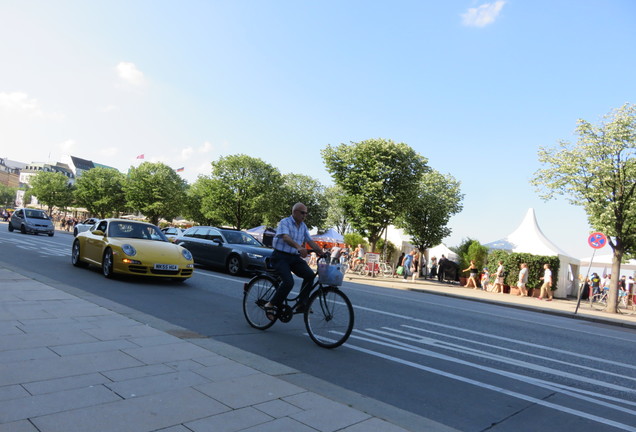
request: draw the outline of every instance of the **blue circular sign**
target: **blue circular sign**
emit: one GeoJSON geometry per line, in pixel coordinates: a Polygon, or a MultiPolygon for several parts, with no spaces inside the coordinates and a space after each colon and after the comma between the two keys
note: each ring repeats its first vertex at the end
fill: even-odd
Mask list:
{"type": "Polygon", "coordinates": [[[599,249],[603,247],[607,244],[607,238],[604,234],[599,232],[596,232],[591,234],[588,238],[588,243],[591,247],[595,249],[599,249]]]}

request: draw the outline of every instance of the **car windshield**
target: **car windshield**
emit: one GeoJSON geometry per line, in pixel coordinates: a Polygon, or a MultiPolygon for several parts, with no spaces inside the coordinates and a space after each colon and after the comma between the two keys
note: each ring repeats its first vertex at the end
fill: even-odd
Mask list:
{"type": "Polygon", "coordinates": [[[261,243],[249,234],[239,231],[227,231],[223,230],[222,233],[226,239],[228,243],[233,244],[239,244],[255,246],[263,246],[261,243]]]}
{"type": "Polygon", "coordinates": [[[25,213],[27,218],[36,219],[43,219],[48,220],[49,218],[47,214],[43,211],[39,210],[32,210],[28,209],[30,210],[25,210],[25,213]]]}
{"type": "Polygon", "coordinates": [[[108,229],[108,233],[109,237],[127,238],[163,241],[168,241],[162,232],[156,226],[133,222],[123,221],[110,222],[108,229]]]}

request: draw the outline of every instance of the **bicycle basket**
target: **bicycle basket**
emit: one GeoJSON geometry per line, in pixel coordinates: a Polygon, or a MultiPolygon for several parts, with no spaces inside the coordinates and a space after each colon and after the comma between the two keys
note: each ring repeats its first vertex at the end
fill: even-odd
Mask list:
{"type": "Polygon", "coordinates": [[[318,263],[318,271],[319,281],[322,285],[333,286],[339,286],[343,283],[344,274],[341,269],[341,264],[334,264],[318,263]]]}

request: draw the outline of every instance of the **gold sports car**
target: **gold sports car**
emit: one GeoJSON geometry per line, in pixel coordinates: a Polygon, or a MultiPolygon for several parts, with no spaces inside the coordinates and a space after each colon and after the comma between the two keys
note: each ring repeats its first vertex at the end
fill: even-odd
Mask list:
{"type": "Polygon", "coordinates": [[[194,268],[193,258],[190,252],[186,249],[169,241],[157,226],[148,223],[121,219],[105,219],[99,221],[88,231],[80,232],[74,240],[72,247],[72,264],[77,267],[86,266],[90,264],[100,266],[105,277],[110,278],[116,273],[123,274],[170,278],[182,282],[192,276],[194,268]]]}

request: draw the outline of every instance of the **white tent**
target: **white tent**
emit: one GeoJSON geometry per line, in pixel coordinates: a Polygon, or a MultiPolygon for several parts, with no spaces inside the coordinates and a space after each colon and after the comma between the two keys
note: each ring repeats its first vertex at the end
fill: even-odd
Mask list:
{"type": "Polygon", "coordinates": [[[500,240],[489,243],[484,245],[490,249],[501,249],[513,252],[547,256],[558,256],[560,261],[560,268],[558,274],[557,285],[557,289],[554,293],[556,297],[566,297],[569,295],[576,295],[578,287],[576,282],[578,278],[580,261],[570,256],[552,242],[544,235],[539,226],[537,221],[534,209],[530,208],[518,228],[508,236],[500,240]]]}
{"type": "Polygon", "coordinates": [[[452,261],[459,262],[459,256],[445,245],[443,243],[432,248],[427,249],[426,252],[428,258],[429,264],[432,257],[436,257],[438,262],[442,255],[443,255],[448,259],[452,261]]]}
{"type": "MultiPolygon", "coordinates": [[[[596,255],[583,258],[580,259],[581,267],[588,267],[591,263],[593,267],[606,267],[611,268],[613,258],[612,254],[606,254],[602,255],[596,255]]],[[[636,260],[630,260],[626,263],[621,263],[621,270],[636,270],[636,260]]]]}

